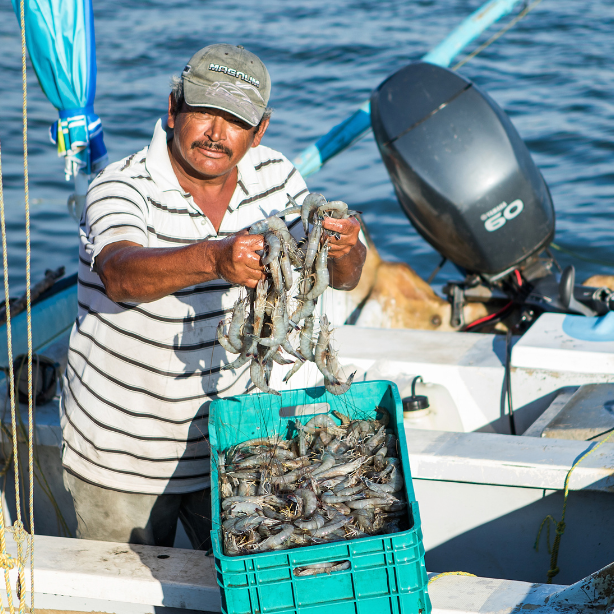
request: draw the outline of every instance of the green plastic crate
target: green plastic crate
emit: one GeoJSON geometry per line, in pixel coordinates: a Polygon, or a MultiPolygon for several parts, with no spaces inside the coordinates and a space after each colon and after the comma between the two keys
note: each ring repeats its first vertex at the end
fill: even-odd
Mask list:
{"type": "Polygon", "coordinates": [[[222,611],[228,614],[323,614],[328,611],[337,614],[427,614],[431,612],[419,513],[412,484],[403,421],[402,405],[396,385],[386,381],[356,382],[345,395],[333,396],[320,387],[283,392],[281,397],[266,394],[244,395],[214,401],[210,406],[209,431],[212,459],[211,475],[213,529],[211,533],[218,581],[222,597],[222,611]],[[328,403],[328,413],[338,423],[331,411],[337,410],[353,418],[376,418],[376,405],[388,409],[391,417],[389,426],[398,436],[411,529],[397,533],[247,556],[227,557],[223,552],[217,466],[217,452],[252,438],[281,434],[284,438],[292,432],[292,423],[297,419],[304,423],[316,414],[321,413],[322,403],[328,403]],[[350,569],[316,576],[295,577],[293,570],[297,567],[321,562],[350,560],[350,569]],[[289,415],[287,408],[303,406],[300,416],[289,415]],[[310,404],[317,406],[313,413],[308,413],[310,404]]]}

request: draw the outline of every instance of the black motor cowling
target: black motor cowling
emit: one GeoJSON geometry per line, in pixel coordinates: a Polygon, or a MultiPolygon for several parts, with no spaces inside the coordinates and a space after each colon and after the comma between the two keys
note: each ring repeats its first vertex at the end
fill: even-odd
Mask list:
{"type": "Polygon", "coordinates": [[[468,272],[493,275],[516,266],[549,244],[554,235],[554,211],[549,191],[526,146],[509,119],[499,106],[472,83],[451,71],[428,63],[416,62],[403,68],[383,82],[373,93],[371,99],[372,126],[378,146],[403,210],[417,230],[437,251],[468,272]]]}

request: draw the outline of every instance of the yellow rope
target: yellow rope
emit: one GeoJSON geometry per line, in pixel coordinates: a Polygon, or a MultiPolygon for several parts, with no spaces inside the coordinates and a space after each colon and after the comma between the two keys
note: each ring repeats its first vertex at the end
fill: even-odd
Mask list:
{"type": "Polygon", "coordinates": [[[552,515],[548,515],[542,522],[538,531],[534,547],[537,552],[540,536],[545,524],[547,527],[547,545],[548,551],[551,555],[550,568],[547,573],[547,583],[551,584],[554,577],[559,573],[558,558],[560,543],[566,527],[565,520],[569,491],[569,485],[571,476],[576,467],[586,458],[596,451],[599,447],[605,443],[614,435],[614,431],[593,447],[589,447],[574,463],[568,472],[565,479],[564,486],[564,497],[561,520],[557,523],[552,515]],[[550,527],[550,521],[555,525],[555,537],[551,550],[549,545],[550,527]]]}
{"type": "MultiPolygon", "coordinates": [[[[22,67],[23,101],[22,109],[23,121],[23,148],[24,170],[25,219],[26,241],[26,305],[27,327],[28,365],[28,460],[29,484],[29,513],[31,590],[30,613],[34,614],[34,506],[33,502],[34,484],[33,444],[34,438],[34,414],[32,360],[33,349],[31,313],[31,243],[28,164],[27,127],[27,82],[26,59],[26,40],[25,29],[24,0],[20,1],[20,9],[21,41],[22,47],[22,67]]],[[[21,584],[25,588],[25,581],[21,584]]]]}
{"type": "Polygon", "coordinates": [[[498,31],[484,43],[478,47],[455,65],[451,68],[452,72],[457,70],[476,56],[502,36],[515,25],[539,4],[543,0],[534,0],[531,4],[527,6],[514,18],[505,26],[498,31]]]}
{"type": "MultiPolygon", "coordinates": [[[[8,385],[12,417],[14,413],[15,396],[13,362],[12,357],[12,335],[9,300],[7,246],[4,204],[1,159],[1,150],[0,153],[0,222],[2,237],[4,282],[6,315],[7,347],[9,379],[8,385]]],[[[5,535],[4,514],[0,500],[0,546],[2,556],[7,556],[5,535]]],[[[9,575],[9,569],[5,566],[4,573],[9,609],[11,614],[15,614],[9,575]]],[[[0,613],[4,614],[4,607],[0,598],[0,613]]],[[[13,435],[13,454],[16,447],[16,437],[13,435]]],[[[19,509],[19,499],[16,504],[19,509]]]]}
{"type": "Polygon", "coordinates": [[[478,577],[475,575],[467,572],[457,571],[452,572],[444,572],[436,575],[429,579],[428,584],[429,585],[440,578],[447,576],[459,576],[478,577]]]}

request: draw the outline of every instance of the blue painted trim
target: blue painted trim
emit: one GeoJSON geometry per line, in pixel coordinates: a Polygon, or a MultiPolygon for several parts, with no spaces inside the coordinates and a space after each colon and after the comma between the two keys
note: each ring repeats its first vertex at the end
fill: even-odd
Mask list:
{"type": "MultiPolygon", "coordinates": [[[[365,135],[371,127],[370,122],[370,108],[369,101],[365,101],[350,117],[334,127],[314,144],[309,146],[294,160],[294,164],[301,174],[306,177],[318,171],[322,165],[365,135]]],[[[456,55],[496,21],[511,11],[521,0],[489,0],[460,24],[449,36],[430,52],[423,57],[423,61],[447,67],[456,55]]]]}
{"type": "MultiPolygon", "coordinates": [[[[77,283],[32,306],[32,339],[34,353],[74,325],[73,324],[78,310],[77,295],[77,283]]],[[[12,319],[12,348],[14,357],[27,352],[27,314],[23,312],[12,319]]],[[[8,366],[8,357],[6,341],[6,324],[0,327],[0,338],[3,342],[0,346],[0,366],[8,366]]]]}
{"type": "Polygon", "coordinates": [[[450,64],[460,51],[473,41],[484,31],[501,18],[510,13],[514,7],[521,0],[490,0],[467,18],[454,30],[448,36],[445,40],[423,57],[423,61],[446,67],[450,64]]]}
{"type": "Polygon", "coordinates": [[[610,312],[602,317],[588,317],[584,316],[568,315],[564,318],[562,326],[563,332],[570,337],[583,341],[598,342],[610,342],[614,341],[614,312],[610,312]]]}

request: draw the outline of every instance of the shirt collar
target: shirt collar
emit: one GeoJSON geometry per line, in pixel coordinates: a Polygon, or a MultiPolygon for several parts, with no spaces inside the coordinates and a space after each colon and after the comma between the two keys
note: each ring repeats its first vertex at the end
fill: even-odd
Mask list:
{"type": "Polygon", "coordinates": [[[173,131],[167,126],[165,121],[159,119],[155,127],[153,137],[147,152],[145,164],[148,172],[162,191],[167,191],[174,190],[179,191],[183,196],[185,193],[178,181],[170,161],[167,143],[173,136],[173,131]]]}

